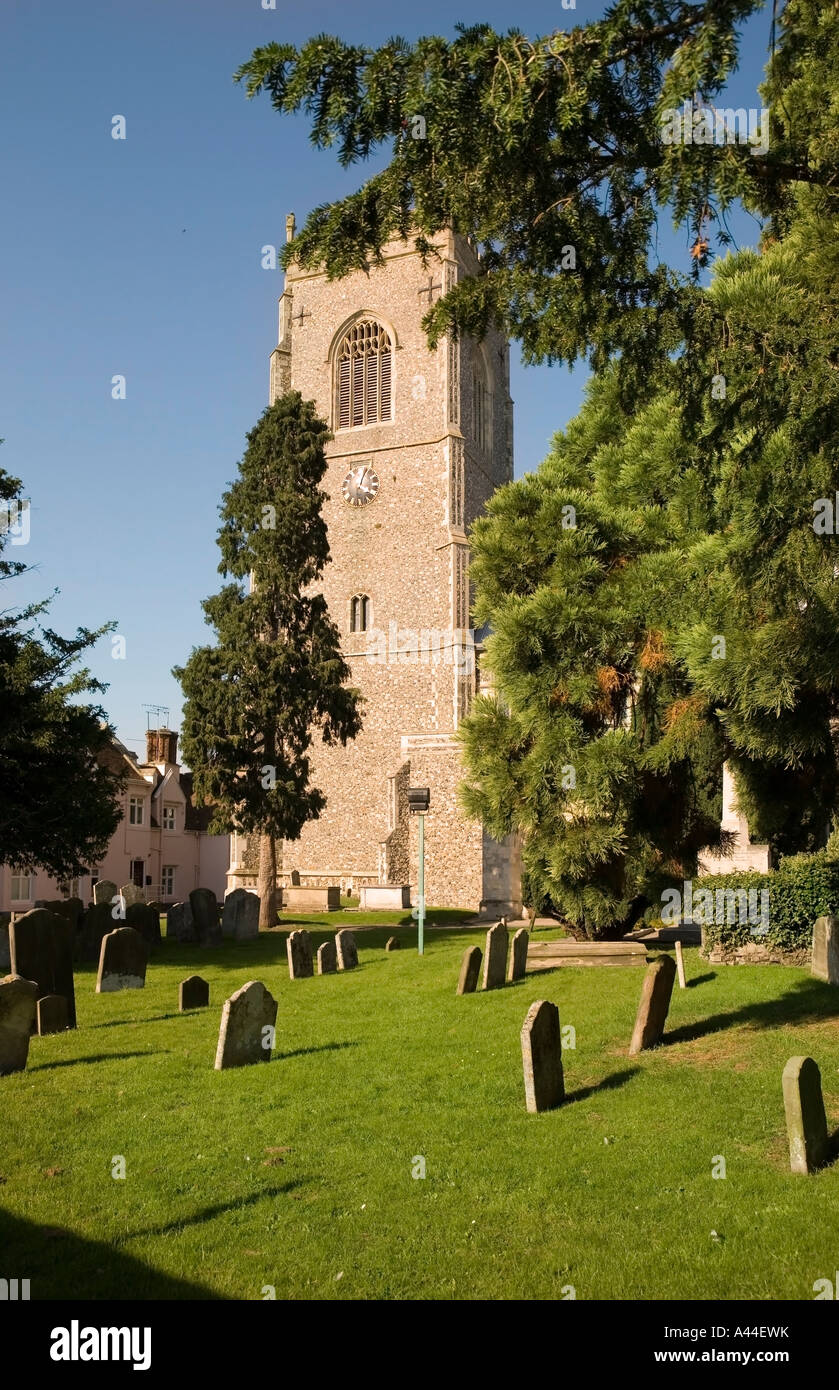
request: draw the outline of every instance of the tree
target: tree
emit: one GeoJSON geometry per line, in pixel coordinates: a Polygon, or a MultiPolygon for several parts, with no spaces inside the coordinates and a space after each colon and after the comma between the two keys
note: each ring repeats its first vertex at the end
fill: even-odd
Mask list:
{"type": "Polygon", "coordinates": [[[766,140],[688,143],[664,140],[667,115],[690,101],[697,117],[716,111],[715,100],[736,68],[740,27],[764,0],[619,0],[600,21],[530,40],[517,29],[501,36],[485,24],[459,30],[456,38],[393,39],[375,51],[322,34],[300,47],[275,42],[257,49],[235,74],[251,97],[267,92],[276,110],[311,115],[313,144],[321,148],[335,146],[345,167],[389,148],[391,161],[354,194],[314,210],[283,255],[304,267],[324,266],[334,278],[378,260],[388,237],[409,237],[427,254],[431,235],[446,225],[475,238],[485,273],[463,279],[429,308],[425,322],[432,347],[447,330],[481,337],[491,321],[521,342],[526,361],[570,361],[586,356],[596,370],[620,354],[622,392],[628,401],[680,344],[690,357],[699,296],[697,276],[713,254],[714,232],[727,245],[726,211],[737,199],[782,227],[790,189],[802,181],[829,191],[836,185],[839,113],[830,88],[838,40],[833,0],[789,0],[778,23],[780,37],[766,89],[770,114],[766,140]],[[690,276],[662,263],[656,237],[658,216],[666,206],[691,233],[690,276]],[[425,121],[423,138],[414,138],[418,114],[425,121]],[[791,118],[784,108],[784,91],[792,91],[791,118]],[[567,247],[575,249],[575,270],[567,267],[567,247]]]}
{"type": "Polygon", "coordinates": [[[309,752],[315,731],[325,744],[345,743],[360,731],[359,694],[347,685],[350,672],[341,654],[339,632],[330,618],[323,595],[312,590],[330,556],[322,508],[326,496],[319,487],[327,467],[324,452],[329,430],[298,392],[290,392],[268,408],[250,434],[238,477],[223,496],[218,544],[222,555],[219,572],[233,581],[202,603],[207,622],[216,630],[216,644],[194,649],[184,667],[174,669],[186,695],[182,742],[184,757],[193,770],[197,799],[214,807],[212,828],[220,832],[231,830],[260,834],[260,925],[275,925],[276,840],[296,840],[305,824],[319,815],[325,804],[324,794],[312,784],[309,752]]]}
{"type": "Polygon", "coordinates": [[[622,411],[615,371],[594,377],[584,409],[555,443],[540,471],[498,490],[471,534],[476,622],[490,628],[485,657],[496,691],[478,698],[460,729],[468,775],[462,794],[465,808],[499,838],[514,831],[523,836],[523,864],[528,901],[540,911],[555,911],[580,935],[623,935],[665,885],[694,871],[698,849],[719,841],[719,784],[724,742],[696,700],[686,671],[668,654],[663,623],[671,590],[667,565],[701,525],[701,502],[679,522],[680,507],[695,496],[697,477],[682,438],[674,398],[651,391],[631,418],[622,411]]]}
{"type": "MultiPolygon", "coordinates": [[[[117,799],[123,778],[106,764],[114,733],[100,706],[78,702],[80,696],[108,688],[78,666],[78,658],[114,626],[110,623],[95,631],[81,628],[68,640],[38,622],[49,606],[47,600],[16,611],[0,610],[0,861],[24,872],[45,868],[56,879],[69,879],[90,870],[103,856],[122,815],[117,799]]],[[[21,482],[0,469],[0,553],[4,550],[12,529],[22,530],[21,520],[29,503],[20,501],[21,482]]],[[[23,562],[0,557],[0,581],[10,581],[27,569],[23,562]]]]}
{"type": "Polygon", "coordinates": [[[839,720],[839,529],[835,495],[839,418],[835,323],[839,322],[837,218],[818,191],[799,192],[783,239],[720,261],[708,292],[709,317],[726,326],[720,341],[709,336],[695,389],[700,411],[680,404],[677,389],[685,357],[674,359],[662,384],[652,382],[631,411],[622,407],[614,367],[595,375],[581,413],[560,436],[539,472],[498,491],[471,533],[477,620],[492,627],[486,657],[496,679],[496,696],[479,700],[462,728],[469,777],[464,804],[496,833],[523,832],[526,877],[536,905],[552,906],[580,932],[621,933],[666,884],[694,874],[699,849],[719,846],[719,786],[722,761],[733,765],[740,807],[755,833],[781,854],[823,847],[828,836],[839,783],[835,729],[839,720]]]}

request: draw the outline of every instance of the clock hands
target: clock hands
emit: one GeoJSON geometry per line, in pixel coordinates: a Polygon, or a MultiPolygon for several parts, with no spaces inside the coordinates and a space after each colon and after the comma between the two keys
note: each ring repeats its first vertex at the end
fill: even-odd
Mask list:
{"type": "Polygon", "coordinates": [[[379,488],[379,480],[373,468],[367,463],[353,468],[348,472],[343,485],[343,493],[345,500],[355,507],[373,500],[377,495],[379,488]]]}

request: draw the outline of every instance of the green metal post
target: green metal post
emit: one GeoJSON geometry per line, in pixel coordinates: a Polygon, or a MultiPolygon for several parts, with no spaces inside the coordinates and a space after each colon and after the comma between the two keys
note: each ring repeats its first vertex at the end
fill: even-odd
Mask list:
{"type": "Polygon", "coordinates": [[[424,888],[424,815],[419,814],[419,875],[418,898],[418,954],[422,955],[424,951],[424,923],[425,911],[424,888]]]}

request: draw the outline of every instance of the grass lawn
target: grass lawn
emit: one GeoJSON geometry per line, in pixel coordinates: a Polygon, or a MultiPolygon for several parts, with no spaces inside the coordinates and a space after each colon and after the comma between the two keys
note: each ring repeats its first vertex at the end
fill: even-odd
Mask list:
{"type": "MultiPolygon", "coordinates": [[[[95,996],[93,966],[77,973],[78,1031],[32,1040],[28,1071],[0,1079],[0,1242],[4,1275],[31,1279],[31,1297],[260,1299],[269,1284],[280,1298],[559,1298],[570,1284],[579,1299],[812,1299],[815,1279],[833,1276],[839,1251],[839,1164],[807,1179],[789,1173],[781,1089],[782,1066],[792,1054],[810,1053],[821,1066],[830,1129],[839,1125],[839,992],[792,968],[707,966],[693,949],[685,952],[691,988],[674,990],[667,1045],[633,1060],[626,1057],[643,971],[629,968],[563,969],[494,992],[457,999],[454,992],[461,952],[476,936],[461,929],[431,933],[423,960],[411,948],[385,955],[385,929],[359,934],[360,968],[354,973],[290,982],[282,931],[210,952],[166,942],[150,967],[146,990],[95,996]],[[558,1002],[562,1024],[576,1028],[576,1049],[565,1051],[567,1105],[532,1117],[524,1109],[519,1032],[528,1007],[538,997],[558,1002]],[[276,1053],[271,1063],[216,1074],[213,1067],[221,1004],[235,988],[260,978],[279,1001],[276,1053]],[[177,1014],[177,981],[195,971],[211,981],[210,1009],[177,1014]],[[126,1180],[111,1178],[113,1157],[125,1157],[126,1180]],[[727,1178],[711,1178],[716,1155],[726,1158],[727,1178]],[[425,1158],[426,1178],[411,1178],[416,1155],[425,1158]]],[[[406,949],[416,931],[399,931],[406,949]]]]}
{"type": "MultiPolygon", "coordinates": [[[[293,929],[304,926],[313,931],[320,929],[326,934],[334,933],[338,928],[346,926],[358,929],[369,926],[413,926],[416,931],[416,921],[409,910],[368,910],[362,911],[342,908],[331,912],[303,913],[284,911],[278,914],[280,928],[293,929]]],[[[457,909],[427,907],[424,926],[457,926],[469,923],[478,924],[478,918],[473,912],[457,909]]],[[[483,925],[484,932],[490,923],[486,921],[483,925]]]]}

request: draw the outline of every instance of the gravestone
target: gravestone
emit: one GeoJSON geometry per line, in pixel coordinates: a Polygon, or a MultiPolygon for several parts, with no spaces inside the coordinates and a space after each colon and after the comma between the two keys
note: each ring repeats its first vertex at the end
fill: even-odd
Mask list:
{"type": "Polygon", "coordinates": [[[536,1001],[529,1010],[521,1030],[521,1041],[527,1112],[536,1113],[554,1108],[564,1100],[564,1081],[561,1050],[561,1033],[558,1006],[550,1001],[536,1001]]]}
{"type": "Polygon", "coordinates": [[[477,986],[483,954],[480,947],[476,946],[466,949],[463,958],[456,992],[458,996],[474,992],[477,986]]]}
{"type": "Polygon", "coordinates": [[[508,982],[515,982],[525,977],[529,941],[529,934],[525,928],[521,928],[515,932],[513,937],[507,976],[508,982]]]}
{"type": "Polygon", "coordinates": [[[313,965],[311,939],[308,930],[296,930],[291,932],[287,940],[287,955],[290,980],[313,977],[313,965]]]}
{"type": "Polygon", "coordinates": [[[102,941],[96,988],[96,993],[113,992],[125,989],[144,988],[149,949],[143,937],[131,927],[119,927],[105,936],[102,941]]]}
{"type": "Polygon", "coordinates": [[[0,980],[0,1076],[26,1069],[30,1037],[35,1023],[38,986],[33,982],[11,973],[0,980]]]}
{"type": "Polygon", "coordinates": [[[174,904],[167,909],[167,939],[172,938],[184,944],[194,944],[198,941],[190,903],[188,901],[174,904]]]}
{"type": "Polygon", "coordinates": [[[110,904],[113,897],[117,896],[118,892],[117,885],[111,881],[106,879],[102,879],[95,884],[93,890],[93,900],[95,905],[104,904],[110,904]]]}
{"type": "Polygon", "coordinates": [[[827,1160],[829,1147],[828,1135],[819,1068],[811,1057],[796,1056],[789,1059],[783,1071],[782,1082],[786,1122],[789,1144],[791,1172],[799,1174],[810,1174],[827,1160]]]}
{"type": "Polygon", "coordinates": [[[67,1002],[63,995],[46,995],[37,1001],[37,1031],[40,1036],[56,1033],[67,1030],[68,1024],[68,1017],[67,1002]]]}
{"type": "Polygon", "coordinates": [[[161,944],[160,916],[158,910],[149,904],[141,903],[128,905],[125,920],[125,925],[134,929],[141,935],[151,951],[161,944]]]}
{"type": "Polygon", "coordinates": [[[653,1047],[661,1041],[669,1008],[676,969],[675,960],[668,954],[663,954],[647,968],[642,986],[641,996],[629,1051],[629,1056],[653,1047]]]}
{"type": "Polygon", "coordinates": [[[322,944],[317,951],[317,968],[319,976],[337,972],[337,950],[334,938],[322,944]]]}
{"type": "Polygon", "coordinates": [[[121,922],[113,917],[110,902],[102,902],[87,909],[83,918],[80,931],[76,936],[75,953],[77,959],[87,962],[98,961],[101,949],[101,940],[121,922]]]}
{"type": "Polygon", "coordinates": [[[340,886],[293,886],[283,890],[283,904],[285,910],[310,913],[339,910],[341,906],[340,897],[340,886]]]}
{"type": "Polygon", "coordinates": [[[75,1028],[76,1022],[73,964],[74,928],[67,918],[44,909],[35,909],[17,918],[10,927],[11,973],[32,981],[37,985],[39,998],[51,994],[62,994],[67,1000],[69,1026],[75,1028]]]}
{"type": "Polygon", "coordinates": [[[483,989],[487,990],[504,985],[508,946],[508,931],[503,922],[498,922],[486,933],[483,982],[483,989]]]}
{"type": "Polygon", "coordinates": [[[400,949],[400,943],[398,938],[391,936],[386,943],[385,950],[388,952],[394,951],[400,949]]]}
{"type": "Polygon", "coordinates": [[[230,997],[224,1004],[220,1028],[215,1064],[217,1070],[270,1060],[273,1045],[277,1011],[277,1003],[260,982],[249,982],[230,997]]]}
{"type": "Polygon", "coordinates": [[[299,887],[301,882],[299,870],[291,870],[290,877],[290,886],[295,887],[299,887]]]}
{"type": "Polygon", "coordinates": [[[193,975],[181,981],[179,987],[179,1011],[184,1012],[189,1010],[209,1006],[209,983],[198,975],[193,975]]]}
{"type": "Polygon", "coordinates": [[[409,885],[390,885],[362,885],[360,889],[360,897],[359,906],[362,911],[371,910],[393,910],[402,911],[411,907],[411,891],[409,885]]]}
{"type": "Polygon", "coordinates": [[[11,964],[9,936],[10,917],[0,921],[0,971],[4,975],[10,970],[11,964]]]}
{"type": "Polygon", "coordinates": [[[815,977],[831,984],[839,984],[839,917],[828,915],[817,918],[813,930],[811,973],[815,977]]]}
{"type": "Polygon", "coordinates": [[[77,897],[48,901],[45,905],[48,910],[64,917],[72,923],[74,938],[78,931],[85,909],[81,899],[77,897]]]}
{"type": "Polygon", "coordinates": [[[120,895],[124,900],[126,909],[133,904],[145,903],[144,889],[133,883],[128,883],[121,886],[118,891],[120,895]]]}
{"type": "Polygon", "coordinates": [[[339,970],[343,971],[358,967],[358,956],[355,938],[352,932],[347,929],[341,929],[334,938],[336,949],[338,966],[339,970]]]}
{"type": "Polygon", "coordinates": [[[227,894],[223,903],[221,928],[223,937],[242,941],[257,939],[259,931],[260,897],[244,888],[238,888],[227,894]]]}
{"type": "Polygon", "coordinates": [[[684,962],[682,942],[677,940],[675,944],[675,953],[677,973],[680,988],[686,988],[686,982],[684,962]]]}
{"type": "Polygon", "coordinates": [[[213,890],[198,888],[189,893],[189,899],[196,936],[199,945],[207,947],[221,945],[223,941],[217,900],[213,890]]]}

